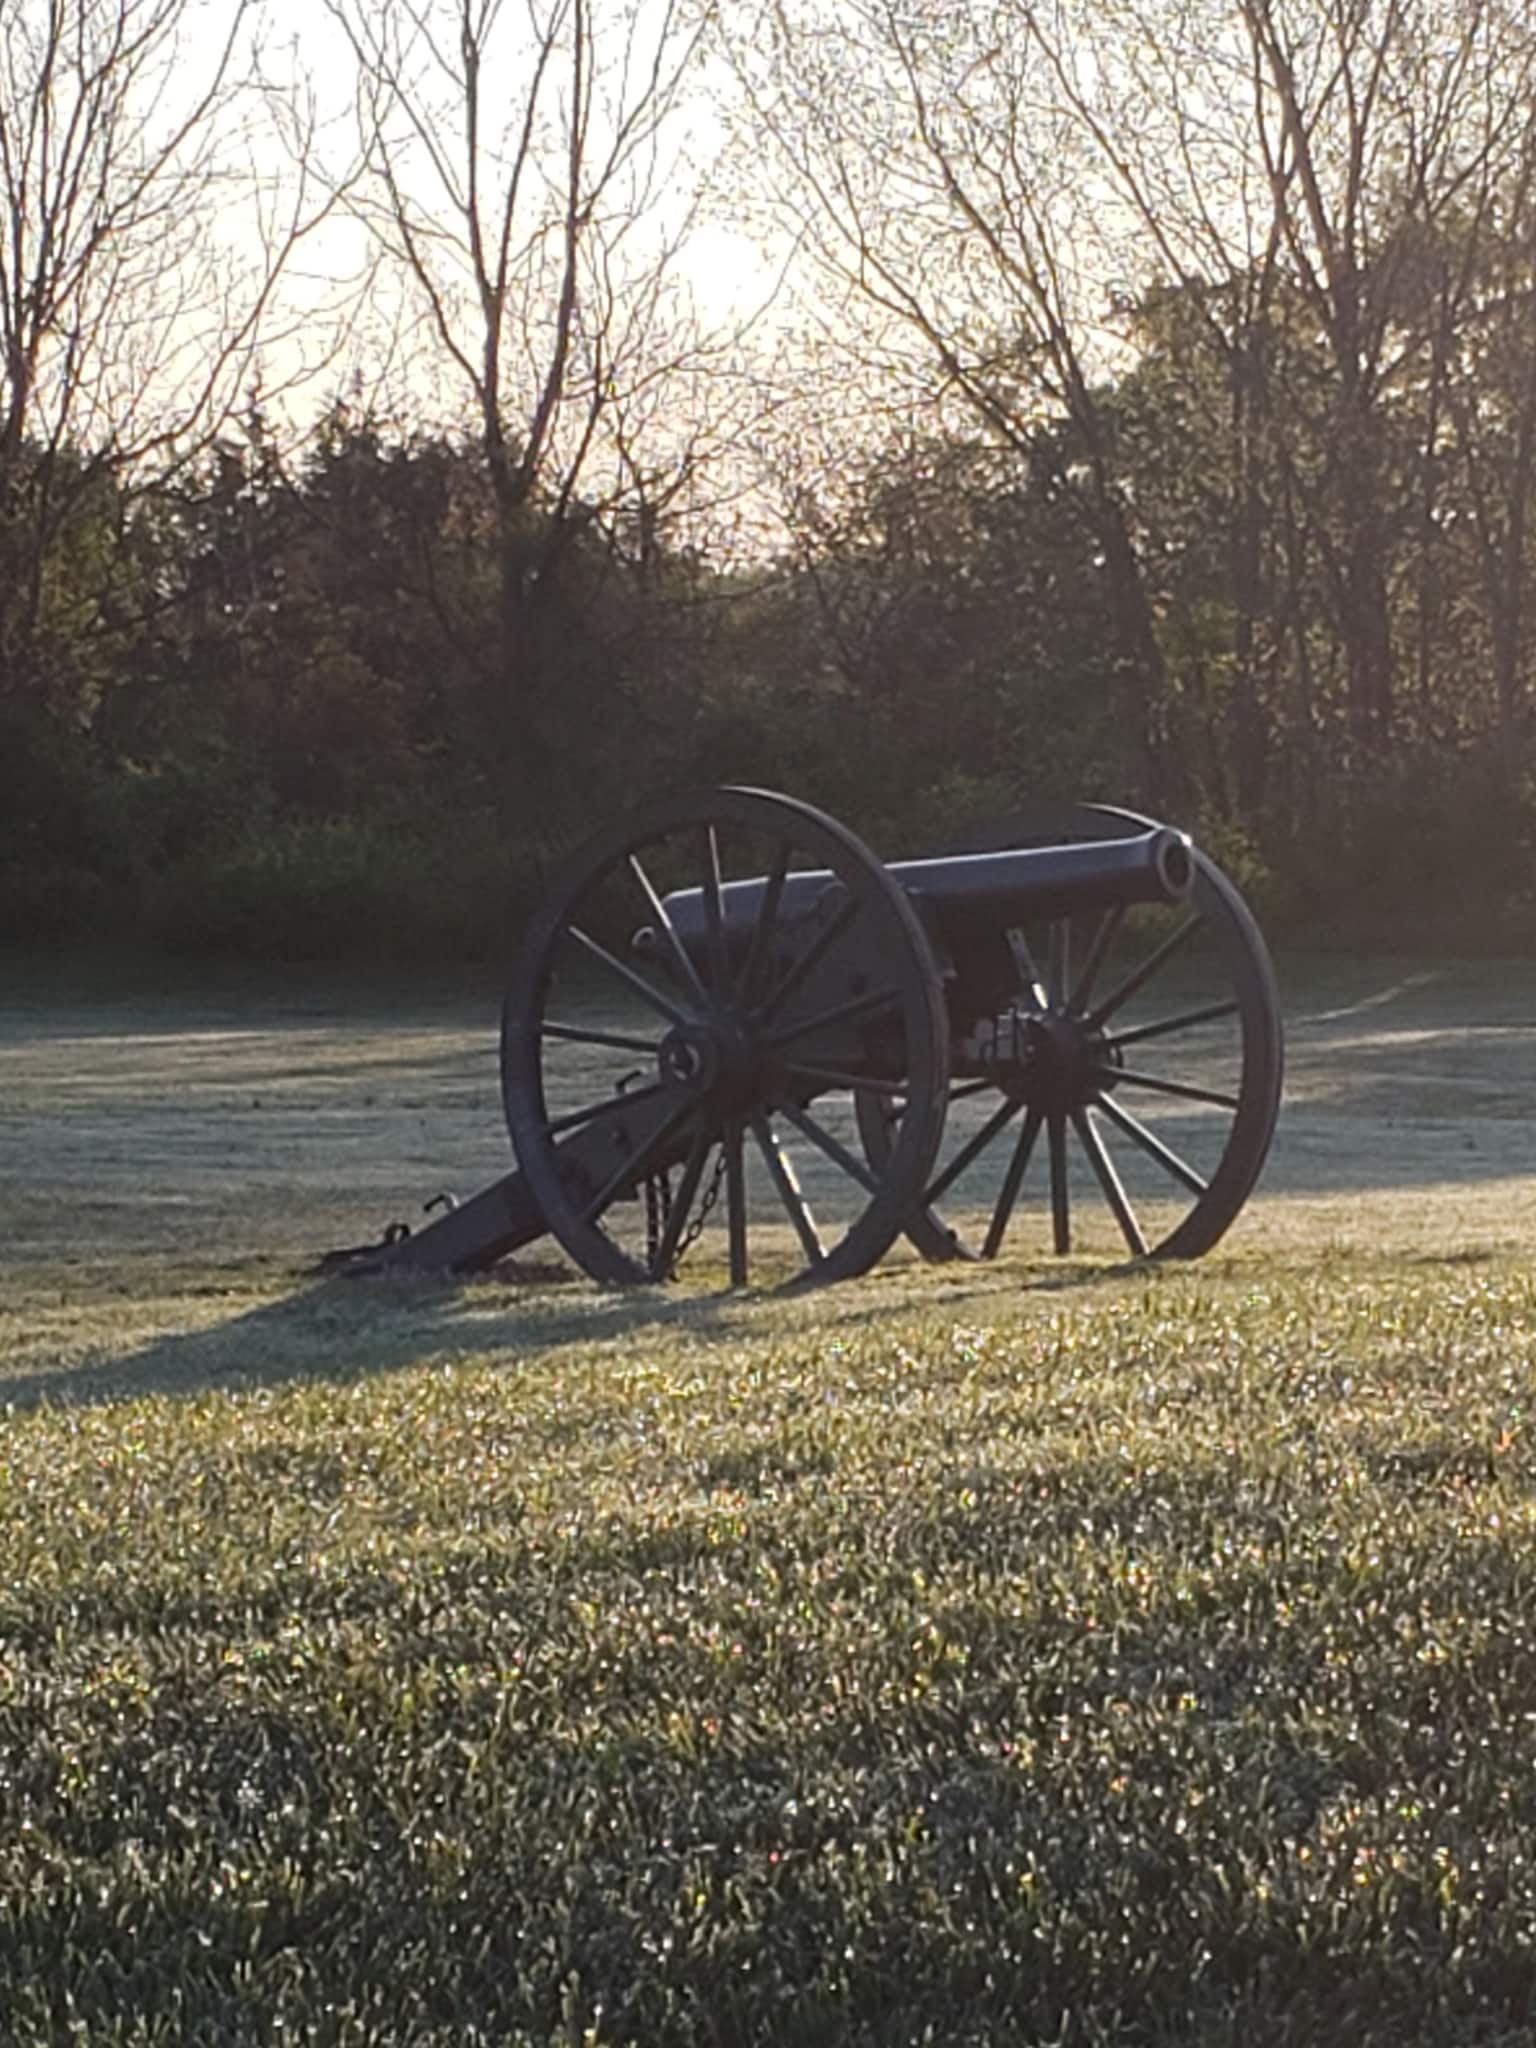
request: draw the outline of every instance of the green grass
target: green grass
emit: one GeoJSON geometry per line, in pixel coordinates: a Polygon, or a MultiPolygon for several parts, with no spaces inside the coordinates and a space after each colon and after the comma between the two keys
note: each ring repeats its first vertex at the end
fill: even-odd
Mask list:
{"type": "Polygon", "coordinates": [[[1518,1262],[1237,1255],[1182,1273],[975,1277],[908,1273],[797,1303],[625,1300],[586,1288],[320,1289],[285,1301],[258,1277],[218,1294],[102,1297],[69,1364],[41,1290],[6,1328],[10,1356],[53,1356],[53,1372],[12,1373],[0,1466],[0,2036],[8,2044],[482,2043],[1516,2042],[1536,2001],[1536,1471],[1530,1439],[1536,1287],[1518,1262]]]}
{"type": "Polygon", "coordinates": [[[1533,967],[1355,961],[1288,965],[1289,1091],[1274,1159],[1232,1239],[1194,1269],[1137,1274],[1035,1258],[1040,1229],[995,1268],[902,1265],[808,1300],[710,1299],[707,1243],[686,1270],[705,1298],[608,1294],[529,1262],[523,1284],[315,1286],[299,1260],[504,1170],[492,1004],[456,991],[198,978],[182,989],[9,974],[0,997],[0,2048],[604,2045],[1149,2043],[1524,2047],[1536,1998],[1536,1544],[1533,967]]]}

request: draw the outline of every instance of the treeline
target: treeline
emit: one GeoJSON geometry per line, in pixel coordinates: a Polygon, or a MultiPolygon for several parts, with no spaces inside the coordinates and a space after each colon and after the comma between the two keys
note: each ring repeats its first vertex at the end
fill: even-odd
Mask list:
{"type": "MultiPolygon", "coordinates": [[[[1134,661],[1102,534],[1073,481],[1081,456],[1071,422],[1043,422],[1018,451],[973,438],[896,439],[814,505],[778,558],[731,569],[574,501],[528,506],[510,565],[506,527],[475,447],[333,410],[297,457],[281,458],[258,417],[178,486],[123,499],[109,476],[19,456],[6,479],[15,533],[49,536],[29,579],[8,585],[0,689],[0,930],[12,941],[129,932],[155,943],[257,956],[484,954],[504,946],[559,851],[627,800],[695,782],[734,779],[784,787],[826,804],[894,853],[934,847],[978,814],[1061,793],[1128,802],[1191,825],[1261,890],[1270,913],[1312,918],[1470,906],[1491,931],[1526,895],[1533,813],[1530,649],[1502,680],[1497,605],[1513,593],[1488,575],[1486,520],[1441,477],[1435,528],[1411,515],[1423,465],[1412,437],[1401,440],[1389,610],[1395,697],[1364,745],[1312,506],[1291,530],[1267,494],[1262,607],[1240,608],[1233,570],[1240,477],[1223,468],[1210,417],[1190,411],[1191,312],[1168,297],[1149,307],[1141,362],[1099,400],[1119,500],[1131,511],[1157,640],[1155,676],[1134,661]],[[45,529],[28,494],[46,484],[64,509],[45,529]]],[[[1492,396],[1484,397],[1482,475],[1500,461],[1492,396]]],[[[1329,459],[1292,443],[1282,476],[1329,459]]],[[[1518,461],[1518,417],[1501,459],[1518,461]]]]}
{"type": "Polygon", "coordinates": [[[158,943],[255,954],[478,953],[502,944],[557,853],[621,804],[686,783],[746,779],[812,796],[891,846],[934,841],[981,808],[1061,786],[1136,796],[1136,765],[1115,726],[1113,660],[1096,591],[1091,541],[1026,484],[1008,491],[972,475],[974,451],[906,448],[872,470],[858,519],[812,550],[734,572],[578,504],[530,506],[519,532],[516,616],[508,620],[506,528],[474,448],[356,418],[336,408],[296,459],[280,460],[259,418],[178,488],[122,501],[108,478],[23,455],[9,478],[13,509],[46,485],[66,506],[27,585],[10,584],[0,685],[0,930],[11,940],[135,932],[158,943]]]}

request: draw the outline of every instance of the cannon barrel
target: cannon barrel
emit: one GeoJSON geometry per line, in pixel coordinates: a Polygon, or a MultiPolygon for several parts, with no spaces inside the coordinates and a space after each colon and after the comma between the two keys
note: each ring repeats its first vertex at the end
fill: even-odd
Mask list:
{"type": "MultiPolygon", "coordinates": [[[[888,869],[948,938],[981,926],[996,933],[1023,921],[1146,902],[1172,902],[1189,895],[1196,868],[1188,836],[1167,826],[1129,837],[895,862],[888,869]]],[[[746,942],[754,929],[767,887],[765,877],[726,884],[721,892],[722,926],[732,951],[746,942]]],[[[702,957],[707,938],[707,914],[703,888],[674,891],[663,900],[669,916],[688,952],[702,957]]],[[[829,870],[792,873],[784,881],[777,913],[788,920],[812,910],[838,883],[829,870]]]]}

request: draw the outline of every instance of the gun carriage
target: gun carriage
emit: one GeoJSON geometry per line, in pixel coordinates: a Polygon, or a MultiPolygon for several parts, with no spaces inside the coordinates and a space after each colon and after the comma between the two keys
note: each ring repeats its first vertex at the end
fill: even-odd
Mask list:
{"type": "Polygon", "coordinates": [[[1080,804],[1019,815],[940,855],[884,865],[848,830],[808,803],[733,787],[651,803],[599,834],[564,868],[530,923],[503,1012],[501,1091],[517,1169],[421,1230],[349,1258],[367,1268],[479,1270],[549,1232],[589,1275],[607,1284],[670,1281],[687,1258],[715,1284],[805,1286],[863,1273],[903,1234],[928,1259],[992,1258],[1025,1215],[1048,1218],[1050,1249],[1191,1258],[1211,1248],[1235,1218],[1262,1168],[1279,1107],[1282,1055],[1278,1000],[1264,943],[1236,888],[1182,833],[1121,810],[1080,804]]]}

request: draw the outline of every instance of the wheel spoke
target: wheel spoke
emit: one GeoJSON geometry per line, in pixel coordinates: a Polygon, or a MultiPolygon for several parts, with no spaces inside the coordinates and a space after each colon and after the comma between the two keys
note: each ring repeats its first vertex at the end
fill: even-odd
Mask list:
{"type": "Polygon", "coordinates": [[[1099,972],[1125,918],[1126,906],[1120,903],[1107,910],[1100,919],[1068,1006],[1071,1012],[1081,1011],[1089,1000],[1099,972]]]}
{"type": "Polygon", "coordinates": [[[755,1113],[751,1119],[753,1133],[779,1198],[795,1229],[807,1259],[813,1263],[821,1262],[825,1254],[816,1226],[793,1171],[765,1117],[755,1113]]]}
{"type": "Polygon", "coordinates": [[[737,1001],[744,1006],[750,1006],[754,984],[769,949],[776,924],[779,902],[786,881],[791,851],[789,844],[781,842],[778,847],[759,904],[748,949],[736,987],[737,1001]]]}
{"type": "Polygon", "coordinates": [[[747,1217],[742,1123],[738,1118],[728,1124],[723,1140],[726,1150],[726,1187],[730,1285],[743,1288],[747,1284],[748,1272],[747,1217]]]}
{"type": "Polygon", "coordinates": [[[1011,926],[1006,929],[1006,938],[1017,974],[1035,1000],[1043,1007],[1049,1004],[1049,994],[1035,959],[1024,926],[1011,926]]]}
{"type": "Polygon", "coordinates": [[[823,925],[800,955],[785,972],[760,1008],[758,1018],[761,1023],[768,1023],[854,919],[860,906],[851,893],[823,925]]]}
{"type": "Polygon", "coordinates": [[[1093,1167],[1105,1199],[1133,1255],[1141,1258],[1147,1255],[1147,1244],[1116,1169],[1093,1123],[1091,1109],[1079,1108],[1072,1111],[1072,1122],[1084,1151],[1093,1167]]]}
{"type": "Polygon", "coordinates": [[[878,1013],[899,1003],[901,994],[895,988],[886,988],[861,995],[795,1023],[761,1035],[756,1040],[759,1050],[773,1050],[816,1032],[878,1013]]]}
{"type": "Polygon", "coordinates": [[[1241,1012],[1237,1000],[1225,1000],[1204,1007],[1117,1033],[1106,1034],[1105,1043],[1113,1049],[1122,1049],[1130,1045],[1184,1031],[1205,1023],[1235,1016],[1241,1012]]]}
{"type": "Polygon", "coordinates": [[[729,982],[724,935],[722,882],[718,834],[713,823],[703,827],[702,842],[704,881],[702,890],[706,923],[710,984],[715,995],[725,996],[729,982]]]}
{"type": "Polygon", "coordinates": [[[586,1106],[549,1121],[542,1127],[544,1135],[551,1138],[572,1131],[605,1115],[631,1108],[661,1094],[667,1084],[658,1081],[644,1086],[620,1091],[586,1106]]]}
{"type": "Polygon", "coordinates": [[[982,1256],[989,1259],[996,1256],[1016,1204],[1023,1178],[1043,1121],[1042,1111],[1032,1105],[1027,1114],[1008,1167],[983,1245],[982,1256]]]}
{"type": "Polygon", "coordinates": [[[592,957],[627,985],[644,1001],[670,1022],[680,1026],[692,1021],[688,1013],[575,924],[567,924],[567,934],[592,957]]]}
{"type": "Polygon", "coordinates": [[[1099,1027],[1150,980],[1199,928],[1203,920],[1197,913],[1188,919],[1167,939],[1092,1012],[1087,1021],[1091,1027],[1099,1027]]]}
{"type": "Polygon", "coordinates": [[[1192,1193],[1199,1196],[1207,1192],[1208,1184],[1201,1176],[1142,1123],[1107,1094],[1100,1093],[1095,1099],[1095,1104],[1128,1137],[1192,1193]]]}
{"type": "Polygon", "coordinates": [[[558,1040],[621,1049],[655,1056],[659,1049],[659,1042],[621,1033],[570,1025],[546,1019],[540,1026],[541,1036],[558,1040]]]}
{"type": "Polygon", "coordinates": [[[878,1183],[868,1168],[805,1110],[789,1102],[775,1104],[776,1113],[781,1114],[813,1144],[868,1192],[875,1193],[878,1183]]]}
{"type": "Polygon", "coordinates": [[[936,1203],[948,1189],[1023,1107],[1022,1103],[1007,1097],[1000,1107],[953,1158],[943,1172],[926,1190],[922,1199],[925,1207],[936,1203]]]}
{"type": "Polygon", "coordinates": [[[651,1277],[658,1282],[670,1278],[689,1210],[700,1181],[705,1163],[715,1141],[715,1133],[704,1127],[695,1138],[669,1211],[666,1225],[653,1257],[651,1277]]]}
{"type": "Polygon", "coordinates": [[[1066,1256],[1071,1250],[1070,1208],[1064,1117],[1054,1113],[1047,1119],[1054,1251],[1057,1256],[1066,1256]]]}
{"type": "Polygon", "coordinates": [[[685,983],[702,1009],[710,1009],[711,1001],[697,968],[682,942],[667,910],[637,855],[630,853],[627,863],[646,900],[652,916],[685,983]]]}
{"type": "Polygon", "coordinates": [[[1050,993],[1053,1003],[1060,1005],[1066,1004],[1071,980],[1071,922],[1069,917],[1064,916],[1053,922],[1050,931],[1049,954],[1050,993]]]}
{"type": "Polygon", "coordinates": [[[629,1156],[614,1172],[598,1193],[581,1212],[581,1220],[585,1223],[593,1222],[625,1187],[637,1183],[661,1149],[673,1136],[677,1128],[695,1107],[691,1101],[684,1101],[661,1122],[635,1153],[629,1156]]]}
{"type": "Polygon", "coordinates": [[[1094,1079],[1100,1083],[1137,1086],[1171,1096],[1236,1110],[1240,1107],[1240,1098],[1231,1094],[1176,1082],[1128,1069],[1106,1066],[1095,1070],[1094,1079]]]}

